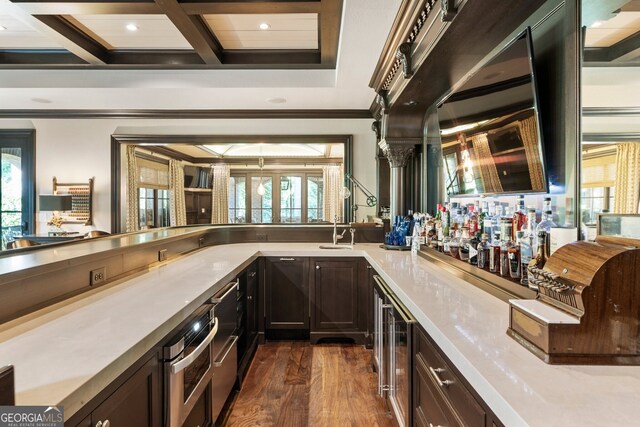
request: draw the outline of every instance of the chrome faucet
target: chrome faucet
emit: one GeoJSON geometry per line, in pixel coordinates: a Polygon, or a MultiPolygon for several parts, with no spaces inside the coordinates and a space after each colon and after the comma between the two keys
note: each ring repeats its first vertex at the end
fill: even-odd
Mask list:
{"type": "Polygon", "coordinates": [[[343,234],[338,235],[337,232],[337,215],[334,216],[333,233],[333,245],[337,245],[338,240],[341,240],[344,236],[347,230],[345,228],[342,233],[343,234]]]}
{"type": "Polygon", "coordinates": [[[349,230],[351,234],[351,246],[353,247],[355,244],[355,228],[350,228],[349,230]]]}

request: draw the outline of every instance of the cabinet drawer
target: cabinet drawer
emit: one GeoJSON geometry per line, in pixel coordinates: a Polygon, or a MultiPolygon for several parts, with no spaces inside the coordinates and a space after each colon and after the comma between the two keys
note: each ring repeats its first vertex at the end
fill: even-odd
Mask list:
{"type": "Polygon", "coordinates": [[[419,359],[424,363],[427,373],[433,384],[445,398],[450,406],[465,426],[474,427],[484,427],[486,422],[486,412],[463,383],[460,378],[453,370],[451,366],[440,353],[440,350],[417,328],[415,328],[416,333],[415,346],[415,363],[419,366],[419,359]]]}
{"type": "Polygon", "coordinates": [[[417,357],[415,361],[414,378],[414,425],[422,427],[432,427],[441,426],[454,427],[461,425],[451,410],[429,375],[427,368],[421,358],[417,357]]]}

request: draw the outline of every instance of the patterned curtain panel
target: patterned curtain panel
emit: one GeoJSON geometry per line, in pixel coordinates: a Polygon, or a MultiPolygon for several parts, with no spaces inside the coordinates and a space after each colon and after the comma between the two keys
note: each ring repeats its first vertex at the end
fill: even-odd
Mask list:
{"type": "Polygon", "coordinates": [[[179,226],[186,225],[186,212],[185,201],[184,178],[184,168],[181,161],[170,159],[169,162],[169,208],[170,226],[179,226]]]}
{"type": "Polygon", "coordinates": [[[485,192],[502,192],[503,189],[495,163],[489,147],[489,142],[486,133],[473,135],[471,139],[474,150],[476,166],[480,173],[483,186],[485,192]]]}
{"type": "Polygon", "coordinates": [[[126,232],[131,232],[139,230],[139,220],[138,216],[139,206],[138,189],[137,162],[135,154],[136,147],[132,145],[126,145],[126,163],[127,187],[126,232]]]}
{"type": "Polygon", "coordinates": [[[337,217],[337,222],[343,222],[343,200],[342,191],[344,184],[343,170],[342,166],[324,166],[323,169],[324,196],[323,205],[323,220],[326,221],[333,222],[336,215],[337,217]]]}
{"type": "Polygon", "coordinates": [[[614,213],[623,214],[635,214],[639,213],[640,195],[640,143],[635,142],[623,143],[617,145],[616,168],[616,173],[614,199],[614,213]]]}
{"type": "Polygon", "coordinates": [[[224,224],[229,223],[228,213],[229,197],[230,170],[228,165],[224,164],[213,166],[212,204],[212,224],[224,224]]]}
{"type": "Polygon", "coordinates": [[[535,118],[533,116],[520,121],[520,132],[524,144],[525,152],[529,168],[529,172],[533,191],[544,191],[545,187],[543,176],[543,170],[539,154],[538,139],[538,131],[535,118]]]}

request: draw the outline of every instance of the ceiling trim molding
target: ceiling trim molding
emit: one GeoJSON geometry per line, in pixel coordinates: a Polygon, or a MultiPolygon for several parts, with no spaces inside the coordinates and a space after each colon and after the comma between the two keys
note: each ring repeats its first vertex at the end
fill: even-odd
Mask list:
{"type": "Polygon", "coordinates": [[[633,61],[640,53],[640,31],[639,31],[616,43],[609,47],[602,47],[598,48],[588,47],[584,49],[583,58],[584,62],[620,62],[633,61]]]}
{"type": "Polygon", "coordinates": [[[188,2],[182,2],[180,3],[185,12],[192,15],[219,14],[272,14],[295,13],[320,13],[321,10],[320,1],[282,1],[260,2],[250,2],[232,1],[216,3],[188,2]]]}
{"type": "Polygon", "coordinates": [[[283,109],[265,110],[213,109],[207,110],[203,109],[193,110],[169,109],[133,109],[127,110],[105,109],[24,109],[20,110],[0,110],[0,118],[7,119],[158,119],[162,118],[167,119],[369,119],[374,118],[368,109],[345,109],[341,110],[331,109],[283,109]]]}
{"type": "Polygon", "coordinates": [[[617,117],[636,116],[640,116],[640,107],[582,107],[582,115],[585,117],[617,117]]]}

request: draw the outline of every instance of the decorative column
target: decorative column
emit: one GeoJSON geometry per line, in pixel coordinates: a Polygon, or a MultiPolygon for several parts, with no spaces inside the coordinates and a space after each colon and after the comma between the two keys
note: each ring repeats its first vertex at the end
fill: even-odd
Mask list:
{"type": "Polygon", "coordinates": [[[390,176],[390,194],[391,200],[390,213],[390,217],[393,222],[396,215],[403,215],[405,206],[405,193],[404,182],[405,168],[409,159],[413,154],[415,146],[411,145],[388,144],[384,139],[379,144],[386,156],[389,162],[391,171],[390,176]]]}

